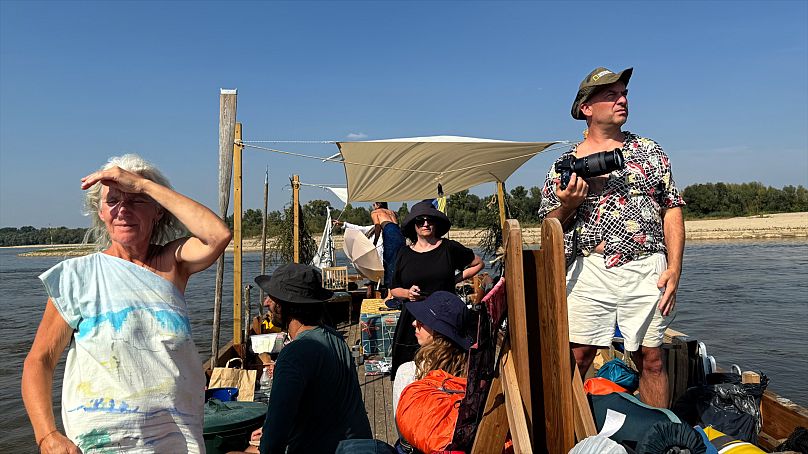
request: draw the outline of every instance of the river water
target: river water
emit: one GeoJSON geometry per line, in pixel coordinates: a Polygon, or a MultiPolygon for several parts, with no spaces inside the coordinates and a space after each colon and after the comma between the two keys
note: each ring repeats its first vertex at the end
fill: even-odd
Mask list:
{"type": "MultiPolygon", "coordinates": [[[[683,276],[678,295],[678,313],[671,327],[705,342],[709,351],[725,369],[734,362],[744,369],[760,369],[771,378],[769,389],[808,407],[808,345],[805,334],[805,323],[808,318],[808,239],[691,242],[686,245],[683,276]]],[[[5,320],[0,337],[0,351],[6,355],[0,363],[0,389],[6,389],[0,403],[0,452],[36,453],[32,430],[21,400],[20,381],[23,361],[30,347],[43,311],[46,294],[37,276],[63,259],[58,257],[17,257],[28,249],[0,248],[0,308],[5,320]]],[[[210,356],[212,312],[216,265],[190,279],[186,293],[191,315],[192,329],[201,359],[210,356]]],[[[243,263],[245,282],[260,270],[260,254],[247,252],[243,263]]],[[[232,300],[232,255],[227,255],[223,301],[232,300]]],[[[55,374],[54,389],[54,409],[59,419],[59,398],[64,362],[64,355],[55,374]]],[[[223,340],[232,336],[231,311],[224,307],[221,329],[223,340]]]]}

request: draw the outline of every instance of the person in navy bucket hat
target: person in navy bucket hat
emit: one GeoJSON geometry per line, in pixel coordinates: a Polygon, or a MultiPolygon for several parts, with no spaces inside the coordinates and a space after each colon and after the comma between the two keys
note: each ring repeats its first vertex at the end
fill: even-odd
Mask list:
{"type": "Polygon", "coordinates": [[[428,296],[425,300],[409,303],[408,308],[416,320],[416,324],[419,323],[444,336],[466,351],[470,348],[472,340],[466,333],[467,314],[468,310],[465,305],[456,294],[444,291],[438,291],[428,296]]]}
{"type": "Polygon", "coordinates": [[[456,294],[445,291],[436,291],[423,300],[408,303],[407,308],[415,319],[412,324],[419,347],[415,354],[414,360],[406,362],[400,365],[395,376],[393,388],[393,406],[395,415],[401,394],[405,387],[414,381],[424,378],[430,371],[441,370],[458,377],[465,377],[468,352],[473,342],[467,331],[469,312],[465,304],[456,294]]]}

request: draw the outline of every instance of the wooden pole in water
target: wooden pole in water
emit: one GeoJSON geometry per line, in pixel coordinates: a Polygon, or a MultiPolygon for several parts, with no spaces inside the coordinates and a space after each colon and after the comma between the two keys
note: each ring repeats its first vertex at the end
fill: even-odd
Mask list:
{"type": "MultiPolygon", "coordinates": [[[[260,274],[266,274],[266,257],[267,235],[268,202],[268,165],[265,171],[264,192],[264,200],[262,225],[261,246],[262,253],[261,256],[260,274]]],[[[258,309],[259,316],[263,316],[263,303],[265,296],[262,288],[260,288],[259,296],[258,309]]]]}
{"type": "Polygon", "coordinates": [[[504,232],[505,221],[506,223],[505,200],[505,195],[504,182],[499,181],[496,183],[497,187],[497,191],[499,212],[501,227],[504,232]]]}
{"type": "MultiPolygon", "coordinates": [[[[219,152],[219,206],[221,219],[226,220],[229,205],[232,170],[232,163],[236,120],[237,90],[220,89],[219,152]]],[[[211,358],[209,363],[211,368],[217,365],[219,349],[220,325],[224,268],[224,252],[217,261],[217,271],[215,283],[214,308],[211,347],[211,358]]]]}
{"type": "Polygon", "coordinates": [[[242,225],[242,155],[243,145],[241,144],[242,136],[242,123],[236,123],[235,134],[235,139],[236,143],[233,150],[234,156],[233,163],[234,189],[233,193],[234,201],[233,224],[233,243],[234,247],[233,272],[234,283],[233,288],[233,346],[240,345],[244,340],[242,334],[242,225]]]}
{"type": "Polygon", "coordinates": [[[293,192],[293,259],[294,263],[299,263],[299,249],[300,243],[299,220],[300,213],[298,209],[299,203],[299,175],[294,175],[292,180],[293,192]]]}

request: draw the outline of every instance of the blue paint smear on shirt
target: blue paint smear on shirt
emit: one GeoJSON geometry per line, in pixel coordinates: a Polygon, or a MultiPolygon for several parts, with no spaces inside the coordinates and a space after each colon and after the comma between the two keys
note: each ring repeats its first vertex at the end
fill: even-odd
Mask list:
{"type": "Polygon", "coordinates": [[[176,312],[170,311],[158,311],[153,313],[154,316],[162,326],[172,332],[181,333],[190,335],[190,323],[187,317],[185,317],[176,312]]]}
{"type": "MultiPolygon", "coordinates": [[[[93,317],[84,318],[79,324],[78,330],[76,334],[77,339],[81,339],[95,330],[104,323],[110,323],[115,332],[119,332],[122,326],[131,312],[136,308],[126,308],[119,311],[113,312],[109,312],[93,317]]],[[[171,332],[179,334],[190,335],[190,323],[187,317],[183,316],[176,312],[163,310],[158,311],[154,311],[147,309],[138,309],[150,313],[161,326],[171,332]]]]}
{"type": "Polygon", "coordinates": [[[118,405],[114,399],[97,398],[89,401],[87,405],[80,405],[67,411],[71,413],[79,411],[90,413],[110,413],[133,414],[139,414],[152,417],[162,413],[166,413],[177,416],[193,416],[181,412],[175,408],[163,408],[152,411],[140,411],[140,407],[129,407],[126,402],[121,402],[118,405]]]}

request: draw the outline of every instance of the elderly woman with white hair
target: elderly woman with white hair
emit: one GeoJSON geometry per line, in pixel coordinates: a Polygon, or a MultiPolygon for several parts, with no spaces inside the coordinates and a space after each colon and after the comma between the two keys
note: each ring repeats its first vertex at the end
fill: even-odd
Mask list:
{"type": "Polygon", "coordinates": [[[85,208],[94,221],[89,233],[94,235],[98,252],[82,257],[65,260],[39,276],[49,296],[33,345],[25,361],[22,379],[22,395],[40,450],[44,453],[111,452],[204,452],[203,417],[205,376],[191,334],[184,292],[190,276],[209,267],[223,251],[232,237],[227,225],[208,208],[172,190],[166,178],[153,165],[132,154],[112,158],[103,168],[81,179],[81,188],[87,190],[85,208]],[[57,430],[52,403],[53,373],[59,359],[69,344],[62,391],[62,418],[65,434],[57,430]]]}

